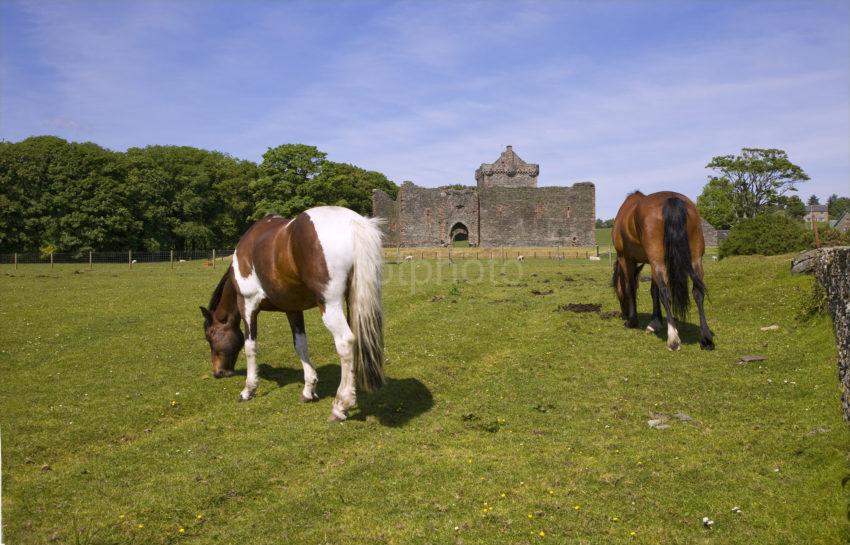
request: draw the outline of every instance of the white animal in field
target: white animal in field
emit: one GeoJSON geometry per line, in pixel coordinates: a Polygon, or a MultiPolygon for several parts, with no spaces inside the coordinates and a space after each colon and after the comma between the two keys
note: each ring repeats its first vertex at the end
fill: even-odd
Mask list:
{"type": "Polygon", "coordinates": [[[589,258],[588,259],[592,261],[599,261],[602,259],[598,256],[589,256],[589,258]]]}
{"type": "Polygon", "coordinates": [[[185,263],[187,261],[184,259],[179,259],[180,264],[181,263],[185,263]]]}
{"type": "Polygon", "coordinates": [[[412,261],[414,258],[414,256],[412,255],[408,255],[404,257],[405,261],[412,261]]]}
{"type": "Polygon", "coordinates": [[[524,261],[524,255],[518,255],[516,258],[517,261],[524,261]]]}
{"type": "Polygon", "coordinates": [[[134,259],[132,261],[133,264],[137,263],[137,261],[138,260],[134,259]]]}

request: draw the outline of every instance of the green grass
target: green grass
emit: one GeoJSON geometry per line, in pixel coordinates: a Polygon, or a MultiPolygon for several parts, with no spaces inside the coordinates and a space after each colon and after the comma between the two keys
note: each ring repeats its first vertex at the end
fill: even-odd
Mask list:
{"type": "MultiPolygon", "coordinates": [[[[798,318],[812,279],[790,276],[787,258],[735,258],[707,263],[708,317],[719,347],[715,352],[700,352],[694,325],[682,326],[683,350],[670,354],[655,335],[623,328],[620,319],[555,311],[566,303],[601,303],[603,312],[616,310],[608,262],[542,260],[441,263],[426,261],[387,266],[385,293],[388,385],[376,395],[362,395],[352,420],[338,426],[326,423],[340,371],[331,340],[315,310],[307,313],[312,357],[320,376],[319,403],[300,404],[301,374],[284,315],[264,313],[259,322],[261,381],[257,399],[236,403],[244,377],[212,380],[198,305],[205,304],[221,272],[184,262],[174,272],[158,265],[102,266],[75,274],[75,266],[0,268],[0,426],[3,434],[4,520],[6,543],[387,544],[463,543],[830,544],[847,542],[846,495],[839,482],[847,472],[848,431],[841,421],[834,335],[827,317],[798,318]],[[655,431],[646,425],[653,413],[687,413],[697,422],[655,431]],[[735,365],[739,355],[765,354],[765,362],[735,365]],[[704,515],[717,522],[710,531],[701,526],[704,515]],[[759,327],[776,323],[780,330],[761,332],[759,327]]],[[[648,322],[649,299],[645,284],[640,293],[641,324],[648,322]]]]}
{"type": "Polygon", "coordinates": [[[610,226],[609,228],[596,228],[595,230],[596,244],[603,248],[607,247],[612,246],[612,239],[611,230],[610,226]]]}

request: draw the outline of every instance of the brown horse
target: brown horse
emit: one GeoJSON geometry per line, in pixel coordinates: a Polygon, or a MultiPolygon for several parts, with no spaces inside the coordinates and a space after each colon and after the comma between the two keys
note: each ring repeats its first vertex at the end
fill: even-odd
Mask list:
{"type": "Polygon", "coordinates": [[[661,305],[664,306],[668,324],[667,348],[674,351],[681,347],[675,319],[685,319],[689,309],[688,278],[692,281],[694,298],[699,312],[702,350],[714,349],[713,334],[707,324],[704,310],[705,288],[702,263],[705,247],[700,216],[693,202],[684,195],[673,192],[659,192],[647,195],[637,191],[627,197],[617,214],[612,231],[613,240],[617,255],[612,282],[620,302],[622,314],[626,327],[637,328],[636,296],[640,271],[647,262],[651,268],[653,312],[647,331],[654,332],[661,328],[661,305]]]}
{"type": "Polygon", "coordinates": [[[233,255],[232,264],[221,279],[210,300],[209,309],[201,307],[206,338],[210,344],[213,373],[216,378],[231,376],[240,350],[245,347],[247,363],[246,384],[240,395],[241,402],[254,397],[258,385],[257,362],[257,317],[261,310],[286,312],[292,332],[295,349],[303,365],[305,384],[301,397],[304,402],[318,399],[315,389],[318,379],[308,354],[303,311],[315,307],[319,308],[325,325],[333,336],[341,364],[341,380],[332,409],[331,421],[342,421],[348,417],[348,410],[356,404],[355,375],[359,386],[371,391],[383,384],[383,346],[381,292],[382,247],[379,220],[365,218],[348,209],[337,207],[317,207],[302,213],[292,220],[274,215],[267,216],[250,227],[240,240],[233,255]],[[350,326],[343,309],[347,301],[350,315],[350,326]],[[240,327],[240,320],[244,325],[244,335],[240,327]]]}

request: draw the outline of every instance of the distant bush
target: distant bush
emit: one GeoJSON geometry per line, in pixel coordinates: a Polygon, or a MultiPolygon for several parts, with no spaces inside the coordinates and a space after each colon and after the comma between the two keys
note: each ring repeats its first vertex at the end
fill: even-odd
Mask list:
{"type": "Polygon", "coordinates": [[[810,246],[809,235],[801,223],[784,215],[776,214],[765,214],[741,221],[732,227],[726,240],[721,243],[719,253],[721,258],[736,255],[774,255],[798,251],[805,249],[810,246]]]}

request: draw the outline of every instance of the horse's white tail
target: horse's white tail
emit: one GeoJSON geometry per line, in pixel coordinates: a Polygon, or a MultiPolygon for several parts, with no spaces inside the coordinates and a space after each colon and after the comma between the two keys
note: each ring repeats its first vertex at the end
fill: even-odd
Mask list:
{"type": "Polygon", "coordinates": [[[351,325],[355,339],[354,344],[354,371],[359,385],[368,391],[372,391],[384,384],[383,363],[383,321],[381,301],[381,275],[383,252],[381,239],[382,234],[378,226],[384,221],[380,219],[360,217],[352,222],[354,252],[353,261],[353,271],[349,295],[349,307],[351,315],[351,325]]]}

